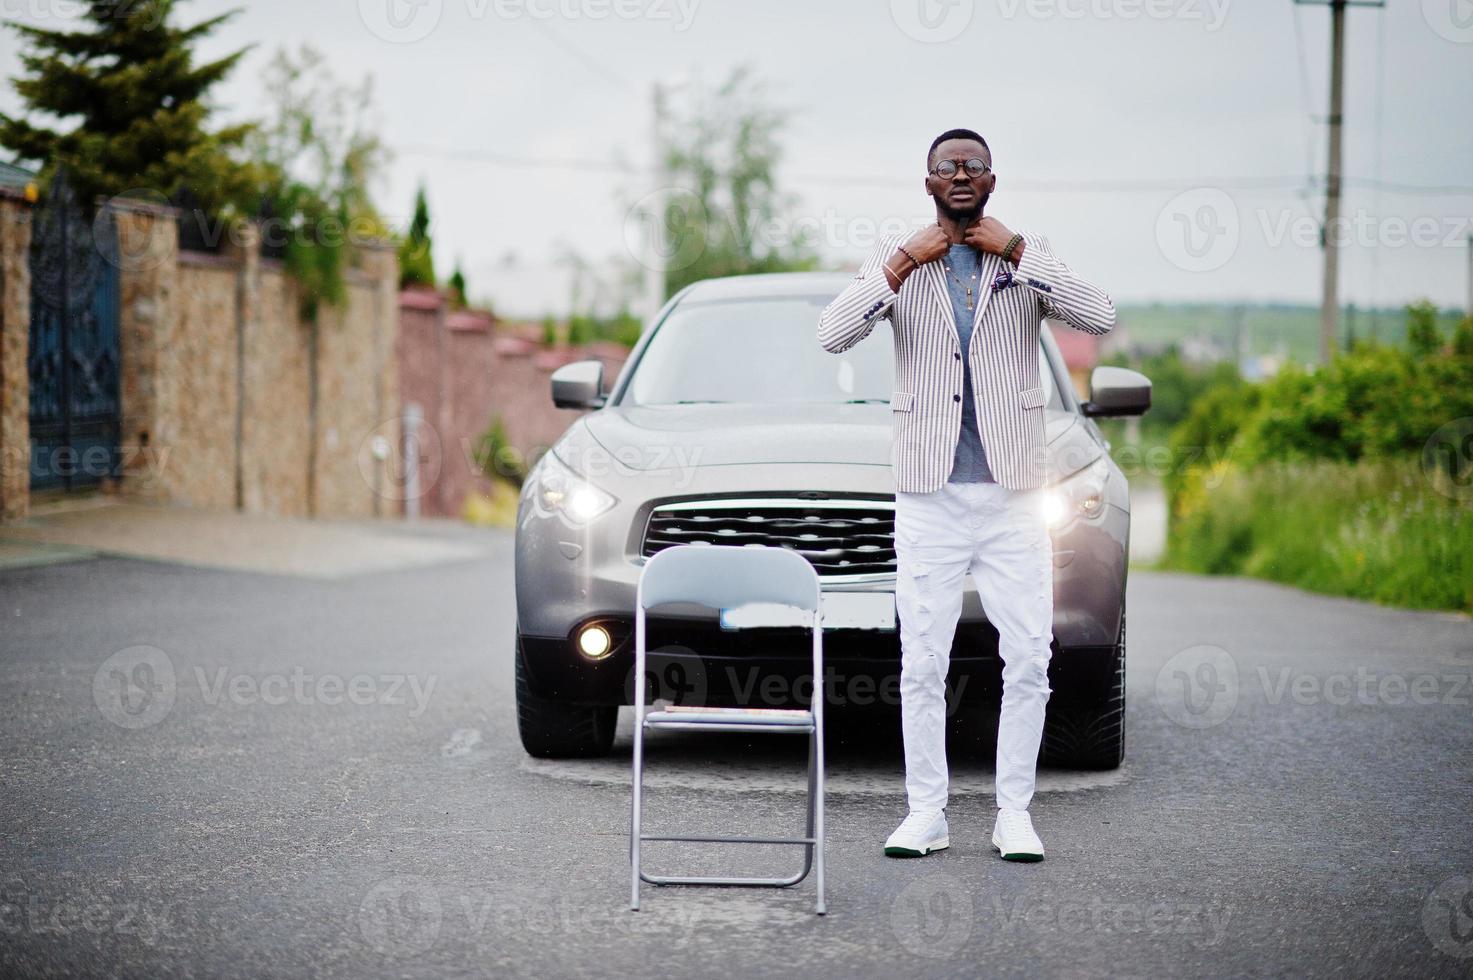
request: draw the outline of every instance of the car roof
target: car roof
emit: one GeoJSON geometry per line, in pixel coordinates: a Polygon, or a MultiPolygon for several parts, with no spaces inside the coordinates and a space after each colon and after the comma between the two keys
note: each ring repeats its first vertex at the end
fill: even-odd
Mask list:
{"type": "Polygon", "coordinates": [[[818,296],[831,297],[837,295],[852,278],[851,274],[823,272],[792,272],[759,274],[708,279],[695,283],[682,293],[681,302],[701,302],[719,300],[798,296],[818,296]]]}

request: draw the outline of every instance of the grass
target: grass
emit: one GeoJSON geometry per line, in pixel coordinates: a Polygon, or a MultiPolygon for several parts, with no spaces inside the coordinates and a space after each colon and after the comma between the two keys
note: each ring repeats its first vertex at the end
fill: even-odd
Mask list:
{"type": "Polygon", "coordinates": [[[1162,567],[1205,573],[1248,575],[1299,586],[1317,592],[1349,596],[1396,606],[1473,611],[1473,487],[1437,486],[1415,458],[1349,462],[1273,463],[1245,471],[1227,465],[1201,475],[1204,483],[1192,483],[1171,501],[1170,528],[1162,567]]]}

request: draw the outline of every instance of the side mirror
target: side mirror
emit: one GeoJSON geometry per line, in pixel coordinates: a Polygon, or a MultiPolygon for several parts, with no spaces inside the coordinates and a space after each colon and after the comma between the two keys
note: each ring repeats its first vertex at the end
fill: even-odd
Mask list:
{"type": "Polygon", "coordinates": [[[1141,373],[1117,366],[1099,366],[1092,371],[1090,382],[1090,398],[1081,407],[1084,415],[1092,417],[1138,416],[1144,414],[1151,406],[1151,381],[1141,373]]]}
{"type": "Polygon", "coordinates": [[[565,365],[555,370],[551,376],[552,398],[556,407],[575,409],[591,409],[601,407],[604,402],[602,390],[603,364],[600,360],[584,360],[565,365]]]}

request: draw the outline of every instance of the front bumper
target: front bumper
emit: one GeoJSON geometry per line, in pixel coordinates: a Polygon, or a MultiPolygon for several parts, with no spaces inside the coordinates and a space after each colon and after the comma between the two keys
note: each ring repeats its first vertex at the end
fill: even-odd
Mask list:
{"type": "MultiPolygon", "coordinates": [[[[519,648],[534,695],[590,705],[632,702],[633,616],[644,532],[652,508],[664,503],[732,494],[731,467],[709,467],[690,470],[686,485],[660,494],[615,493],[618,503],[588,526],[573,529],[557,517],[540,515],[525,495],[518,512],[515,571],[519,648]],[[573,639],[578,630],[596,620],[614,635],[614,649],[605,659],[592,661],[579,654],[573,639]]],[[[714,610],[670,606],[677,612],[647,617],[652,666],[666,671],[675,689],[685,685],[714,704],[759,704],[780,707],[794,702],[793,691],[811,684],[811,634],[794,629],[721,630],[714,610]],[[772,675],[766,696],[755,686],[772,675]]],[[[1079,521],[1054,535],[1054,656],[1049,673],[1055,690],[1088,687],[1113,669],[1108,656],[1118,636],[1123,603],[1129,521],[1124,481],[1116,472],[1106,506],[1094,521],[1079,521]]],[[[824,632],[825,686],[844,701],[884,700],[891,689],[898,700],[900,632],[834,629],[824,632]]],[[[998,637],[968,576],[952,652],[952,683],[958,697],[995,696],[1001,682],[998,637]]],[[[823,491],[833,496],[894,500],[889,466],[825,466],[823,491]]],[[[742,496],[793,495],[795,487],[814,490],[812,465],[771,464],[742,470],[742,496]]],[[[894,592],[893,575],[860,581],[824,582],[824,591],[894,592]]]]}

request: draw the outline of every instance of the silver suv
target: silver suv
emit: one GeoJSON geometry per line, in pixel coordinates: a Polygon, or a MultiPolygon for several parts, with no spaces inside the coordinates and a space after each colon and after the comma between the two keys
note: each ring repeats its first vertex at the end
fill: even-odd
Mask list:
{"type": "MultiPolygon", "coordinates": [[[[559,407],[586,410],[529,473],[519,501],[515,548],[516,628],[515,669],[520,737],[527,752],[540,757],[591,756],[610,752],[619,705],[632,703],[634,593],[641,567],[650,556],[675,544],[701,542],[785,547],[799,551],[819,571],[825,594],[825,695],[832,707],[898,702],[900,649],[894,601],[893,482],[890,461],[893,348],[863,343],[839,355],[824,351],[814,336],[819,313],[850,279],[844,275],[793,273],[709,280],[689,286],[669,302],[607,390],[597,360],[564,365],[552,377],[552,398],[559,407]]],[[[1125,590],[1130,519],[1128,488],[1092,416],[1142,414],[1150,404],[1150,381],[1122,368],[1096,368],[1089,402],[1079,403],[1046,323],[1042,326],[1040,369],[1046,400],[1050,522],[1054,551],[1055,622],[1044,762],[1078,768],[1115,768],[1122,760],[1124,737],[1125,590]]],[[[745,611],[669,606],[649,613],[647,696],[679,702],[775,707],[803,705],[812,689],[810,650],[801,627],[775,618],[759,629],[735,630],[745,611]]],[[[952,651],[952,692],[955,705],[995,706],[1001,687],[997,639],[969,577],[952,651]]]]}

